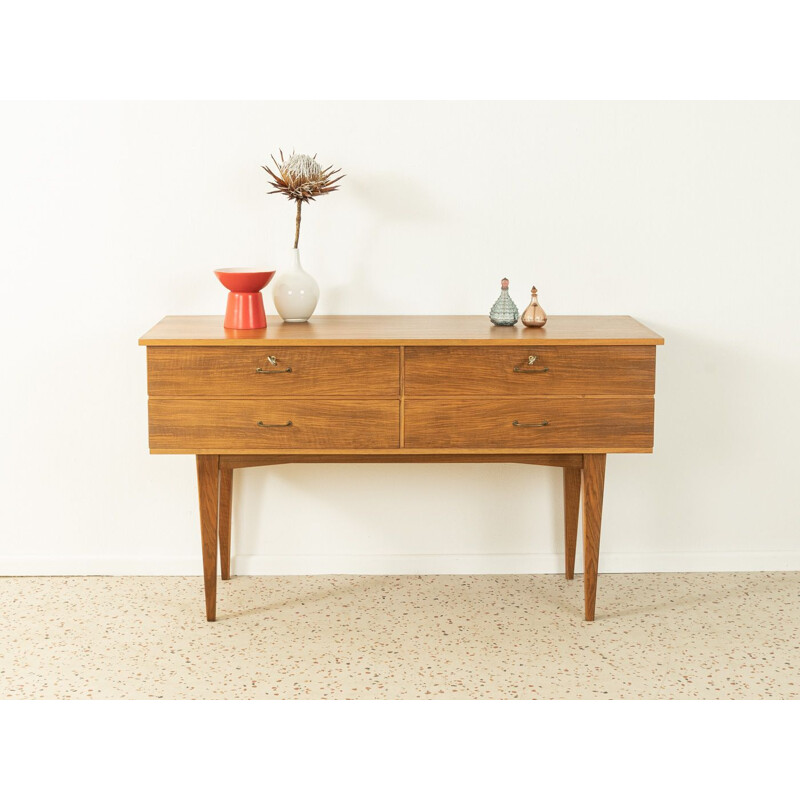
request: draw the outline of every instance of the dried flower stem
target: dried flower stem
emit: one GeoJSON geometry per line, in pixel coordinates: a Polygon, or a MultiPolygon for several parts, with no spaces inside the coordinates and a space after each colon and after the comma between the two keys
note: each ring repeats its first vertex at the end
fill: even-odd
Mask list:
{"type": "Polygon", "coordinates": [[[267,166],[262,166],[271,178],[269,184],[274,188],[269,194],[281,194],[297,203],[296,226],[294,248],[298,248],[301,217],[301,205],[339,189],[338,183],[344,176],[339,174],[342,169],[334,169],[332,165],[323,170],[314,157],[303,154],[293,154],[287,159],[280,150],[281,164],[272,156],[277,173],[267,166]]]}

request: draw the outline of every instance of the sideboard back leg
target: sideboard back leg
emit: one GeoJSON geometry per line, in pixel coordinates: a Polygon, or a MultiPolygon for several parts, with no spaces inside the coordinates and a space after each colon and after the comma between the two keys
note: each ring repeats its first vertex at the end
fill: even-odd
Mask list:
{"type": "Polygon", "coordinates": [[[584,575],[585,619],[592,622],[595,617],[595,607],[603,497],[606,454],[585,454],[583,470],[583,523],[584,545],[584,575]]]}
{"type": "Polygon", "coordinates": [[[218,543],[219,476],[219,456],[215,455],[196,455],[202,547],[206,608],[208,621],[214,621],[216,614],[217,547],[218,543]]]}
{"type": "Polygon", "coordinates": [[[220,468],[219,473],[220,486],[219,495],[219,547],[221,574],[222,580],[230,580],[231,528],[233,469],[220,468]]]}
{"type": "Polygon", "coordinates": [[[574,577],[574,569],[576,552],[581,486],[581,469],[577,467],[563,467],[563,474],[564,515],[565,531],[565,577],[571,581],[574,577]]]}

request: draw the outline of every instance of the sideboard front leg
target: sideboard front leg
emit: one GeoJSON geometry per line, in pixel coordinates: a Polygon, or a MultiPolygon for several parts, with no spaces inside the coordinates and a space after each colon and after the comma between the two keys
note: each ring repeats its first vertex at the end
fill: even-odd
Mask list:
{"type": "Polygon", "coordinates": [[[603,497],[606,454],[585,454],[583,469],[583,518],[585,619],[592,622],[595,617],[595,607],[603,497]]]}
{"type": "Polygon", "coordinates": [[[207,621],[214,621],[216,614],[217,547],[218,543],[219,476],[219,456],[215,455],[196,455],[203,563],[207,621]]]}
{"type": "Polygon", "coordinates": [[[220,486],[219,495],[219,529],[218,533],[221,574],[222,580],[230,580],[231,528],[232,500],[233,469],[220,468],[219,473],[220,486]]]}
{"type": "Polygon", "coordinates": [[[565,531],[565,575],[567,579],[572,580],[574,575],[581,487],[581,469],[577,467],[563,467],[563,474],[564,515],[565,531]]]}

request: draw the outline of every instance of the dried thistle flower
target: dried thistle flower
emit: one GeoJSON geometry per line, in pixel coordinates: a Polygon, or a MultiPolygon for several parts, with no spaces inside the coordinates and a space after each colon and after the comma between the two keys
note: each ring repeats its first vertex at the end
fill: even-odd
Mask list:
{"type": "Polygon", "coordinates": [[[293,153],[287,160],[279,149],[281,160],[280,165],[272,155],[271,158],[277,169],[277,174],[267,166],[261,167],[273,178],[269,182],[275,189],[267,194],[281,194],[297,204],[296,229],[294,248],[298,248],[301,217],[301,207],[303,202],[308,202],[338,189],[337,183],[344,175],[333,178],[342,169],[334,169],[332,165],[323,170],[314,156],[293,153]]]}

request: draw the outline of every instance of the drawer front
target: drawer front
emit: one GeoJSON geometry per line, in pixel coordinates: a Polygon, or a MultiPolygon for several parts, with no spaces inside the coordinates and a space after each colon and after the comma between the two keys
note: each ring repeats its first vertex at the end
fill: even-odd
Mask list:
{"type": "Polygon", "coordinates": [[[400,365],[399,348],[387,347],[196,347],[158,347],[148,347],[148,389],[150,397],[276,397],[285,396],[398,397],[400,384],[400,365]]]}
{"type": "Polygon", "coordinates": [[[605,451],[652,449],[654,398],[577,398],[501,399],[410,399],[405,402],[405,446],[411,448],[470,448],[571,449],[578,452],[600,448],[605,451]]]}
{"type": "Polygon", "coordinates": [[[535,346],[526,347],[405,347],[404,383],[406,396],[523,395],[653,395],[655,390],[655,346],[535,346]]]}
{"type": "Polygon", "coordinates": [[[150,449],[168,451],[257,452],[261,450],[395,448],[399,446],[399,400],[231,400],[150,398],[149,404],[150,449]]]}

